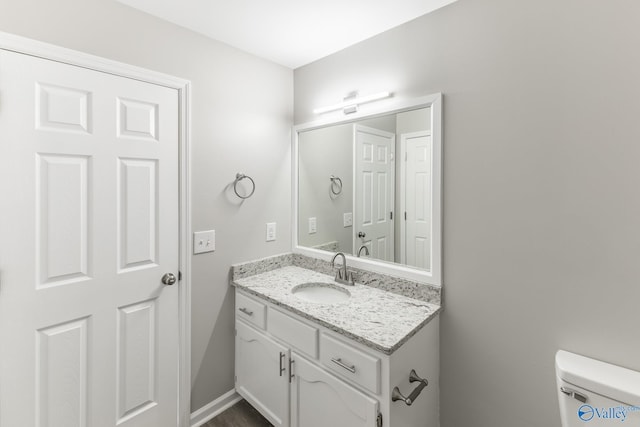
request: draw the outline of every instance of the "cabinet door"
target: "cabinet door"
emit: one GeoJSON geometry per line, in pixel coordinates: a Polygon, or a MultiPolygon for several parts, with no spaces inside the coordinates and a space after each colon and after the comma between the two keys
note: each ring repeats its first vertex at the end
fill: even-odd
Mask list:
{"type": "Polygon", "coordinates": [[[378,410],[378,402],[308,362],[296,353],[292,353],[293,364],[292,371],[294,375],[291,386],[292,422],[292,427],[375,427],[378,410]]]}
{"type": "Polygon", "coordinates": [[[236,391],[275,426],[284,427],[289,426],[289,389],[287,364],[289,359],[289,350],[241,321],[236,320],[236,353],[235,357],[236,391]]]}

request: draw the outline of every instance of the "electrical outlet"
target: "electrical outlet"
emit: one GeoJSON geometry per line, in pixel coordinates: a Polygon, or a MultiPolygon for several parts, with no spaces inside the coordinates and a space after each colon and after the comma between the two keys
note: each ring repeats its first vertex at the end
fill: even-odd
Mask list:
{"type": "Polygon", "coordinates": [[[309,234],[313,234],[317,232],[317,221],[316,217],[312,217],[308,219],[308,232],[309,234]]]}
{"type": "Polygon", "coordinates": [[[215,230],[210,230],[208,231],[194,232],[193,239],[193,253],[196,254],[215,251],[215,230]]]}
{"type": "Polygon", "coordinates": [[[276,224],[275,222],[273,223],[267,223],[266,226],[266,240],[267,242],[276,240],[276,224]]]}
{"type": "Polygon", "coordinates": [[[353,214],[350,212],[343,214],[343,225],[346,229],[346,227],[351,227],[353,224],[353,214]]]}

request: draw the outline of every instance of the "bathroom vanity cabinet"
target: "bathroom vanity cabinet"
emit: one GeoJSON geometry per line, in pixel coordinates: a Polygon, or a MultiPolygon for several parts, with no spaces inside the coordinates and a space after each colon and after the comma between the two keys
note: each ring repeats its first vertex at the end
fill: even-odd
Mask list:
{"type": "MultiPolygon", "coordinates": [[[[236,391],[276,426],[309,427],[373,427],[382,426],[405,427],[437,427],[439,423],[438,404],[439,340],[437,315],[402,345],[390,354],[375,350],[261,298],[236,288],[236,379],[236,391]],[[409,383],[409,373],[413,369],[429,382],[411,407],[403,401],[392,401],[392,391],[396,386],[406,397],[418,386],[418,382],[409,383]]],[[[373,312],[370,321],[377,322],[373,312]]]]}
{"type": "Polygon", "coordinates": [[[279,343],[241,321],[236,320],[236,340],[235,384],[237,392],[241,395],[265,416],[276,427],[289,426],[289,375],[286,365],[290,359],[290,352],[289,348],[279,343]]]}

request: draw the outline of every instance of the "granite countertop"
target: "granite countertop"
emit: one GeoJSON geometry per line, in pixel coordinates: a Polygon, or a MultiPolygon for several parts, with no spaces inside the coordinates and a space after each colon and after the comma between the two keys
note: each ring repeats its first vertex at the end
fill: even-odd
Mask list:
{"type": "Polygon", "coordinates": [[[243,291],[264,299],[276,305],[321,325],[329,329],[386,354],[391,354],[432,319],[436,316],[440,309],[439,305],[426,302],[359,284],[348,286],[337,284],[331,276],[297,266],[286,266],[274,270],[235,280],[231,283],[243,291]],[[306,301],[291,293],[292,287],[309,282],[323,282],[346,289],[351,293],[351,298],[343,302],[327,304],[306,301]]]}

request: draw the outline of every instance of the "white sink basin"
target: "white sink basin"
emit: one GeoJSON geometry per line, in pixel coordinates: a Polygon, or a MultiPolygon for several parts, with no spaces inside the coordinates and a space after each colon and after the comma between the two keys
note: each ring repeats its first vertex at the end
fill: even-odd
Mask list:
{"type": "Polygon", "coordinates": [[[329,283],[315,282],[308,283],[304,283],[296,286],[290,291],[299,298],[309,302],[329,304],[334,303],[343,302],[349,299],[351,295],[349,291],[340,287],[329,283]]]}

